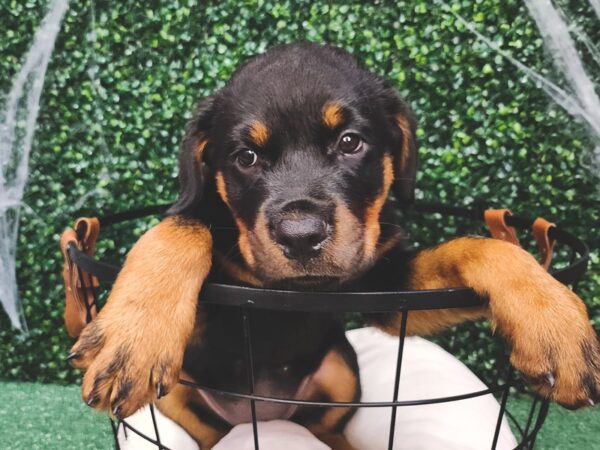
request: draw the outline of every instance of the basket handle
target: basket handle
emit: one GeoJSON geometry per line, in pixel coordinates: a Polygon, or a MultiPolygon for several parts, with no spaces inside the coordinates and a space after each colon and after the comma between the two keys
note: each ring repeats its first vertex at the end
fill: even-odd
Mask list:
{"type": "Polygon", "coordinates": [[[512,215],[512,212],[508,209],[489,209],[484,212],[484,219],[492,237],[512,243],[516,245],[520,245],[518,237],[515,228],[506,224],[506,217],[512,215]]]}
{"type": "MultiPolygon", "coordinates": [[[[489,209],[484,212],[484,219],[492,237],[512,243],[516,245],[520,245],[515,228],[510,226],[506,222],[506,218],[513,213],[508,209],[489,209]]],[[[532,231],[541,257],[540,264],[548,271],[553,257],[553,252],[556,239],[550,236],[550,230],[557,226],[543,218],[539,217],[533,222],[532,231]]]]}
{"type": "Polygon", "coordinates": [[[556,239],[550,236],[550,230],[557,226],[543,218],[539,217],[534,222],[532,226],[533,234],[539,251],[541,256],[541,260],[540,264],[547,270],[549,269],[553,256],[553,252],[556,239]]]}
{"type": "Polygon", "coordinates": [[[65,301],[64,320],[68,334],[72,337],[78,337],[83,329],[97,314],[98,310],[93,289],[99,285],[97,278],[79,269],[72,261],[69,254],[69,249],[72,245],[89,256],[93,257],[100,228],[100,221],[96,218],[78,218],[73,228],[67,228],[60,237],[60,248],[64,261],[62,274],[65,288],[65,301]]]}

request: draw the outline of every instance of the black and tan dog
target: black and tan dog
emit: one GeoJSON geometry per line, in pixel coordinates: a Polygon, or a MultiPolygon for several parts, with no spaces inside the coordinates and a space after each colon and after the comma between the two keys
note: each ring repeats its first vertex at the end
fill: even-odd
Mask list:
{"type": "MultiPolygon", "coordinates": [[[[177,385],[180,375],[216,388],[245,391],[246,371],[242,355],[241,316],[234,310],[199,305],[198,294],[205,279],[242,282],[249,285],[307,290],[425,289],[468,286],[489,300],[487,308],[413,312],[408,321],[409,334],[430,334],[460,322],[487,316],[512,346],[512,362],[545,395],[568,407],[580,407],[597,402],[600,382],[600,350],[582,300],[546,273],[529,254],[514,245],[499,240],[465,237],[414,254],[404,250],[399,227],[383,225],[401,205],[412,201],[417,160],[414,120],[398,93],[381,78],[367,71],[345,52],[331,47],[302,43],[276,47],[242,65],[224,88],[201,102],[188,126],[180,157],[181,194],[165,219],[143,236],[132,249],[103,311],[84,331],[72,351],[73,365],[85,369],[83,399],[92,406],[126,417],[145,404],[156,401],[161,411],[183,426],[205,449],[213,446],[233,424],[248,418],[247,405],[177,385]],[[387,198],[392,189],[395,199],[387,198]]],[[[339,323],[330,316],[256,312],[252,317],[258,394],[320,400],[351,401],[360,396],[356,359],[339,323]]],[[[288,417],[304,425],[333,448],[351,448],[339,433],[351,413],[348,408],[292,409],[258,404],[260,418],[288,417]]],[[[393,334],[399,328],[397,315],[379,319],[379,326],[393,334]]]]}

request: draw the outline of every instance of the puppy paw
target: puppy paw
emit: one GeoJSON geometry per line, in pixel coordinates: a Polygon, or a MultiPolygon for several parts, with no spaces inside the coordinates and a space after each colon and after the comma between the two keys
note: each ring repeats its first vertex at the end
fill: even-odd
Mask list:
{"type": "Polygon", "coordinates": [[[421,252],[412,263],[410,287],[414,289],[435,289],[454,286],[468,286],[488,301],[488,309],[450,310],[444,313],[427,311],[411,313],[408,323],[408,332],[432,332],[467,319],[472,319],[484,312],[491,320],[493,325],[507,340],[512,347],[511,363],[532,381],[535,389],[542,394],[569,408],[578,408],[600,402],[600,350],[596,334],[592,327],[583,301],[546,271],[528,252],[513,244],[495,239],[465,237],[456,239],[432,249],[421,252]]]}
{"type": "Polygon", "coordinates": [[[212,240],[208,230],[201,224],[173,218],[168,218],[142,236],[132,249],[104,307],[93,322],[84,329],[68,358],[74,366],[86,370],[81,390],[84,401],[93,408],[111,411],[115,416],[126,417],[170,391],[177,382],[186,344],[193,331],[200,288],[210,268],[212,240]]]}
{"type": "Polygon", "coordinates": [[[519,321],[503,330],[512,344],[511,363],[530,380],[534,389],[540,394],[553,400],[570,409],[592,406],[600,400],[600,346],[595,332],[591,326],[584,304],[574,293],[564,286],[555,284],[551,289],[536,289],[538,298],[530,298],[528,302],[539,307],[521,312],[522,316],[519,321]]]}
{"type": "Polygon", "coordinates": [[[107,410],[117,417],[127,417],[143,406],[153,402],[170,391],[177,382],[184,352],[185,340],[171,332],[156,320],[143,320],[131,321],[122,317],[112,320],[105,316],[101,316],[86,328],[71,351],[71,365],[85,370],[82,386],[82,395],[84,402],[95,409],[107,410]]]}

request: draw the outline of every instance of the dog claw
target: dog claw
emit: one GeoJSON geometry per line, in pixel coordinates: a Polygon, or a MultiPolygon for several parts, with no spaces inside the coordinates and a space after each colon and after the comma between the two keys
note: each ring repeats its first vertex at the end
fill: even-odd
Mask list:
{"type": "Polygon", "coordinates": [[[69,362],[74,359],[77,359],[79,356],[80,355],[76,352],[71,352],[65,359],[65,361],[69,362]]]}
{"type": "Polygon", "coordinates": [[[165,393],[163,390],[162,385],[163,384],[159,383],[157,385],[157,390],[156,395],[157,393],[157,399],[159,399],[165,395],[165,393]]]}
{"type": "Polygon", "coordinates": [[[112,414],[115,418],[119,418],[120,407],[121,406],[117,405],[112,409],[112,414]]]}
{"type": "Polygon", "coordinates": [[[93,407],[95,403],[96,403],[98,399],[94,396],[90,396],[86,403],[88,406],[93,407]]]}
{"type": "Polygon", "coordinates": [[[587,401],[590,406],[595,406],[595,402],[590,398],[588,398],[587,401]]]}
{"type": "Polygon", "coordinates": [[[554,387],[555,383],[555,376],[551,373],[547,373],[545,376],[547,384],[551,387],[554,387]]]}

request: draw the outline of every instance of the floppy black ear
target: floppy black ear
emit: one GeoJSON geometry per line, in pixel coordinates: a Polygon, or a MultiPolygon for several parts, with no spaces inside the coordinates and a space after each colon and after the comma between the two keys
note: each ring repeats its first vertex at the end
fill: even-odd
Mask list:
{"type": "Polygon", "coordinates": [[[178,215],[197,216],[204,189],[203,160],[203,154],[208,143],[213,113],[214,97],[209,97],[202,100],[197,106],[191,120],[187,123],[185,136],[182,141],[179,156],[179,178],[180,190],[178,199],[167,211],[167,215],[178,215]]]}
{"type": "Polygon", "coordinates": [[[394,165],[394,180],[393,191],[395,196],[402,205],[408,205],[414,202],[416,182],[416,175],[418,159],[418,146],[416,138],[416,133],[417,123],[409,107],[400,96],[394,88],[388,88],[388,109],[393,126],[397,127],[395,131],[394,135],[399,137],[399,141],[393,149],[394,165]]]}

